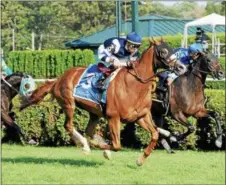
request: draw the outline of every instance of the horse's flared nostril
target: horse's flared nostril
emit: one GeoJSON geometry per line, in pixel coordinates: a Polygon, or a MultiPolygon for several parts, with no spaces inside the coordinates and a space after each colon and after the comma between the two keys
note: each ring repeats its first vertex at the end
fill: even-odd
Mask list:
{"type": "Polygon", "coordinates": [[[223,77],[224,76],[224,72],[223,71],[219,71],[218,74],[219,76],[223,77]]]}

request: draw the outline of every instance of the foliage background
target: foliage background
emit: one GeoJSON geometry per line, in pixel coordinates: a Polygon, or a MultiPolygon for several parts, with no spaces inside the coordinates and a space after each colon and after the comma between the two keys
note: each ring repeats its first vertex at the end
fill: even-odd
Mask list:
{"type": "MultiPolygon", "coordinates": [[[[1,45],[4,51],[5,58],[13,48],[13,29],[14,31],[15,50],[21,50],[32,49],[32,32],[34,35],[34,49],[40,50],[43,49],[63,49],[66,42],[91,34],[106,28],[115,24],[116,21],[115,16],[116,11],[115,1],[35,1],[1,1],[1,45]]],[[[161,15],[180,18],[199,18],[214,12],[225,16],[225,1],[221,2],[208,2],[206,6],[202,6],[194,1],[189,2],[179,1],[173,6],[167,6],[157,1],[146,1],[146,4],[139,4],[139,16],[150,14],[161,15]]],[[[123,20],[131,19],[131,5],[127,4],[122,6],[122,14],[123,20]]]]}

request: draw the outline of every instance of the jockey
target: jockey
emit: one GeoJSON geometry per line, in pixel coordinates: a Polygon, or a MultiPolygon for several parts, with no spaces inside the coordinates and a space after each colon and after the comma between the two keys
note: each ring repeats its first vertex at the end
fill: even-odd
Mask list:
{"type": "Polygon", "coordinates": [[[201,43],[203,45],[203,49],[206,53],[208,49],[208,40],[209,40],[211,39],[207,36],[209,35],[206,35],[204,30],[199,27],[198,27],[196,32],[196,36],[195,41],[197,43],[201,43]]]}
{"type": "Polygon", "coordinates": [[[142,41],[141,37],[137,34],[138,33],[133,32],[128,34],[126,38],[120,38],[116,37],[107,39],[103,44],[99,46],[98,51],[98,59],[107,67],[113,66],[115,70],[116,69],[120,67],[126,66],[127,61],[135,61],[138,57],[139,56],[138,51],[142,41]]]}
{"type": "Polygon", "coordinates": [[[166,91],[166,88],[163,87],[165,79],[167,79],[167,84],[168,86],[179,76],[183,74],[187,71],[187,67],[200,56],[200,54],[204,52],[203,45],[200,43],[194,43],[188,48],[178,48],[174,50],[174,54],[176,55],[178,61],[180,61],[178,67],[179,65],[178,69],[177,66],[174,72],[166,73],[164,73],[160,74],[160,78],[163,79],[163,83],[157,88],[162,91],[166,91]]]}
{"type": "Polygon", "coordinates": [[[13,73],[11,69],[7,66],[2,56],[1,56],[0,60],[1,64],[1,78],[3,78],[3,79],[7,76],[12,74],[13,73]]]}

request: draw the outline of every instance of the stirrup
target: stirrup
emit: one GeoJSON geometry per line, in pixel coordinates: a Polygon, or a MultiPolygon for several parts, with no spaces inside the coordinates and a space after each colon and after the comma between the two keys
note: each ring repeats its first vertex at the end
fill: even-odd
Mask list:
{"type": "Polygon", "coordinates": [[[157,89],[163,92],[166,92],[167,90],[167,88],[163,87],[159,87],[161,86],[157,87],[157,89]]]}

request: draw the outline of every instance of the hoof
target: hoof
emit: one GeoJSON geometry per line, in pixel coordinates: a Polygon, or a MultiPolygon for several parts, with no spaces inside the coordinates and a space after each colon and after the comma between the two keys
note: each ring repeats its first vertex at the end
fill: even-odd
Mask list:
{"type": "Polygon", "coordinates": [[[144,157],[142,156],[140,157],[136,160],[136,164],[139,166],[142,166],[144,163],[144,157]]]}
{"type": "Polygon", "coordinates": [[[37,145],[38,144],[35,140],[31,139],[28,141],[28,144],[33,145],[37,145]]]}
{"type": "Polygon", "coordinates": [[[84,155],[89,155],[91,150],[90,150],[89,146],[87,147],[83,147],[82,150],[84,155]]]}
{"type": "Polygon", "coordinates": [[[219,148],[223,147],[222,146],[222,137],[221,136],[215,140],[215,145],[219,148]]]}
{"type": "Polygon", "coordinates": [[[88,155],[90,152],[91,151],[87,141],[86,138],[84,141],[84,145],[82,149],[84,154],[88,155]]]}
{"type": "Polygon", "coordinates": [[[110,150],[104,150],[103,155],[106,159],[111,160],[111,154],[110,150]]]}
{"type": "Polygon", "coordinates": [[[178,142],[177,138],[174,136],[170,136],[170,140],[171,144],[173,142],[178,142]]]}
{"type": "Polygon", "coordinates": [[[168,153],[170,154],[174,154],[176,153],[172,150],[168,153]]]}

